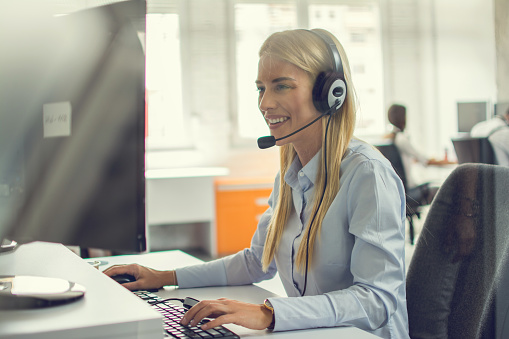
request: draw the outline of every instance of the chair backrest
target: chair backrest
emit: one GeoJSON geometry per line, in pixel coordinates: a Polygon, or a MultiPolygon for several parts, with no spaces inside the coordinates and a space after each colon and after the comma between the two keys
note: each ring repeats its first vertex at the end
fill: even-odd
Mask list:
{"type": "Polygon", "coordinates": [[[407,274],[407,303],[410,333],[410,338],[509,338],[509,239],[509,168],[484,164],[465,164],[459,166],[453,171],[442,185],[432,203],[415,249],[407,274]],[[464,254],[456,258],[457,253],[464,254]]]}
{"type": "Polygon", "coordinates": [[[472,137],[467,137],[463,138],[455,138],[451,139],[458,159],[458,164],[471,163],[476,163],[495,164],[495,158],[493,149],[491,144],[487,137],[476,138],[472,137]]]}
{"type": "Polygon", "coordinates": [[[391,143],[376,145],[375,146],[391,163],[394,169],[401,179],[406,190],[407,188],[407,182],[406,173],[404,168],[402,159],[399,151],[395,144],[391,143]]]}

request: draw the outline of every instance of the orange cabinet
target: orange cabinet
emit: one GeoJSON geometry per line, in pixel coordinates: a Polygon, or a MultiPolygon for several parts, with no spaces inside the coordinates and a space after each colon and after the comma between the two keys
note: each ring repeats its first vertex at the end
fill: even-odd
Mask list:
{"type": "Polygon", "coordinates": [[[268,199],[272,190],[272,178],[244,178],[240,179],[224,178],[217,178],[215,181],[216,203],[217,250],[219,256],[231,254],[250,246],[251,239],[256,229],[260,217],[268,207],[268,199]]]}

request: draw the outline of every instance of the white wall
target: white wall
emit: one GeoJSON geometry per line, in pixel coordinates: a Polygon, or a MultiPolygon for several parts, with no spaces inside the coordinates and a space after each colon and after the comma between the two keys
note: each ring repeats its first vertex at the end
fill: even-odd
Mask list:
{"type": "Polygon", "coordinates": [[[392,0],[382,3],[384,7],[384,48],[386,87],[385,101],[387,107],[394,102],[405,104],[408,109],[408,131],[419,148],[430,156],[442,157],[446,146],[452,152],[450,140],[457,133],[457,101],[495,101],[497,92],[496,83],[495,30],[493,3],[485,0],[450,0],[446,1],[434,0],[392,0]]]}
{"type": "Polygon", "coordinates": [[[436,1],[437,63],[438,107],[440,115],[438,123],[439,129],[439,136],[443,139],[455,133],[457,127],[456,112],[456,101],[487,101],[493,104],[496,100],[496,68],[494,20],[493,3],[485,0],[451,0],[449,1],[436,1]]]}

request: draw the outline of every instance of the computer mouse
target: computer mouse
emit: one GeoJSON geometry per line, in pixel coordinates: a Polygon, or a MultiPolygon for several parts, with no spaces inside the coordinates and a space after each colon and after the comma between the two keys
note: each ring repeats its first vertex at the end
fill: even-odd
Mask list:
{"type": "Polygon", "coordinates": [[[120,284],[122,284],[136,281],[136,278],[133,276],[129,274],[121,274],[117,275],[111,276],[111,278],[120,284]]]}

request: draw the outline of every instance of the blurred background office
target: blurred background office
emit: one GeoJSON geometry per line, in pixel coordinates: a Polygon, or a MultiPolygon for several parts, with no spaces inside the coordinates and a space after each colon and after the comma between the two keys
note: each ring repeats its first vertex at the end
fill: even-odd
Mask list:
{"type": "Polygon", "coordinates": [[[324,27],[341,38],[352,62],[352,70],[361,109],[357,124],[356,135],[367,140],[376,139],[387,130],[386,109],[393,102],[405,103],[411,115],[407,129],[428,156],[442,158],[446,149],[454,157],[451,138],[458,134],[458,102],[485,102],[487,118],[494,114],[495,103],[509,102],[509,60],[508,3],[502,0],[434,1],[409,1],[401,0],[379,1],[241,1],[223,0],[149,1],[147,23],[148,167],[227,166],[233,176],[274,175],[278,150],[260,151],[256,149],[256,138],[269,133],[257,108],[254,82],[257,68],[257,51],[264,38],[273,31],[298,27],[306,28],[324,27]]]}
{"type": "MultiPolygon", "coordinates": [[[[266,171],[272,176],[275,150],[260,152],[256,150],[256,138],[269,133],[257,109],[254,81],[256,76],[258,47],[268,34],[282,29],[324,27],[340,37],[352,62],[352,71],[361,106],[356,132],[356,136],[370,140],[383,134],[387,126],[386,110],[393,101],[405,104],[411,116],[407,128],[414,139],[423,141],[424,151],[431,156],[442,156],[446,148],[454,154],[450,139],[458,134],[458,102],[485,102],[487,118],[493,116],[495,104],[509,102],[509,80],[506,75],[509,68],[509,37],[507,18],[509,4],[503,0],[432,1],[428,0],[359,0],[355,1],[299,0],[266,1],[254,0],[148,0],[147,33],[146,37],[148,118],[147,161],[148,168],[221,165],[228,167],[233,175],[250,175],[252,171],[266,171]]],[[[115,1],[95,0],[59,1],[64,12],[115,1]]]]}
{"type": "MultiPolygon", "coordinates": [[[[212,172],[213,181],[206,184],[210,189],[207,208],[212,209],[206,222],[213,224],[205,238],[221,238],[220,216],[226,213],[218,207],[222,201],[217,191],[232,191],[234,186],[262,188],[269,192],[278,167],[278,149],[258,150],[255,139],[270,133],[257,107],[256,79],[259,46],[270,33],[286,29],[320,27],[329,30],[341,40],[351,61],[352,73],[360,105],[355,136],[375,143],[388,131],[387,109],[394,101],[406,105],[409,114],[406,129],[427,157],[443,158],[445,153],[454,161],[455,155],[451,139],[464,133],[464,126],[490,118],[509,103],[509,3],[504,0],[289,0],[147,0],[147,17],[145,41],[147,114],[146,165],[148,170],[185,169],[185,175],[171,175],[177,179],[194,175],[190,168],[219,168],[224,170],[212,172]],[[464,122],[460,111],[473,110],[475,120],[464,122]]],[[[160,174],[147,175],[147,215],[149,224],[190,223],[194,221],[175,217],[179,213],[201,213],[176,209],[170,222],[150,208],[163,200],[160,211],[175,202],[183,203],[182,191],[172,192],[174,185],[159,195],[151,195],[151,180],[160,174]]],[[[54,0],[63,13],[114,2],[105,0],[54,0]]],[[[189,190],[189,205],[196,204],[196,195],[189,190]]],[[[216,244],[208,244],[210,253],[217,253],[216,244]]],[[[189,182],[182,186],[189,189],[189,182]]]]}

